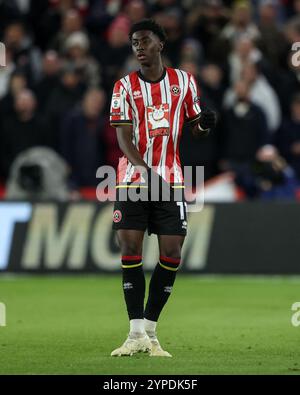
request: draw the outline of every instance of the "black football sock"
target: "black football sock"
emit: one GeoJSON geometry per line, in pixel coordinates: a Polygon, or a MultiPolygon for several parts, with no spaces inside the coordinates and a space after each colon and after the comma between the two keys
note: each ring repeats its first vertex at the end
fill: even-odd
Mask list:
{"type": "Polygon", "coordinates": [[[142,256],[122,256],[123,289],[124,293],[124,296],[128,312],[129,320],[134,319],[143,319],[144,313],[145,282],[145,278],[142,265],[142,256]]]}
{"type": "Polygon", "coordinates": [[[155,268],[152,275],[149,288],[149,294],[144,316],[147,319],[153,321],[157,321],[161,312],[167,301],[171,293],[174,282],[176,277],[176,273],[180,263],[180,259],[164,257],[160,256],[159,262],[155,268]]]}

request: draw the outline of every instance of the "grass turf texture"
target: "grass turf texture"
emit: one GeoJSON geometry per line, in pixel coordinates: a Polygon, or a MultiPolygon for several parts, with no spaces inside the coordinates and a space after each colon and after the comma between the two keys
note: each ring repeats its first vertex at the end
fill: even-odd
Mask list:
{"type": "Polygon", "coordinates": [[[207,277],[179,275],[172,295],[162,315],[159,327],[159,338],[163,347],[173,354],[173,358],[152,358],[145,354],[138,354],[132,357],[110,357],[110,352],[122,343],[127,335],[128,327],[119,276],[57,277],[4,277],[0,277],[0,301],[6,303],[7,315],[7,327],[0,327],[0,374],[300,374],[300,356],[299,352],[300,328],[291,326],[291,305],[300,299],[300,277],[294,277],[207,277]]]}

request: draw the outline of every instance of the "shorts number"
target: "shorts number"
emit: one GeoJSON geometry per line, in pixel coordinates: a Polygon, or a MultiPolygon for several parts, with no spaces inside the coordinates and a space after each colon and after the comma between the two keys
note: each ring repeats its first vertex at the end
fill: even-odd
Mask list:
{"type": "Polygon", "coordinates": [[[185,210],[184,212],[184,207],[186,207],[186,203],[184,202],[176,202],[177,206],[181,207],[180,208],[180,219],[183,220],[185,219],[185,214],[184,216],[185,210]]]}

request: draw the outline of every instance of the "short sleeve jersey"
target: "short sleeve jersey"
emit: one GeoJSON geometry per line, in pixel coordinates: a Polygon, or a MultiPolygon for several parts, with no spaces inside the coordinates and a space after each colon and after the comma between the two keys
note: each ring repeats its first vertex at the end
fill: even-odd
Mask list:
{"type": "MultiPolygon", "coordinates": [[[[111,103],[110,122],[112,126],[117,127],[121,125],[132,125],[132,141],[149,167],[153,168],[167,181],[174,184],[183,182],[183,178],[179,154],[179,145],[184,121],[193,122],[197,121],[201,114],[199,89],[193,75],[179,69],[165,68],[162,77],[156,81],[149,81],[144,78],[140,71],[133,72],[116,82],[114,86],[111,103]]],[[[134,167],[125,156],[120,159],[118,170],[118,182],[128,183],[134,180],[134,167]]]]}

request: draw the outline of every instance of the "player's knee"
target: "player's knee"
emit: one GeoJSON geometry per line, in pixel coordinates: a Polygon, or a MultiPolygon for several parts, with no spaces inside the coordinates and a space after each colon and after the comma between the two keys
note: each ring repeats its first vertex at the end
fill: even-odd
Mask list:
{"type": "Polygon", "coordinates": [[[129,243],[122,243],[121,245],[121,249],[122,255],[129,256],[136,256],[141,255],[140,246],[136,243],[133,242],[129,243]]]}
{"type": "Polygon", "coordinates": [[[166,257],[168,258],[180,260],[181,258],[181,248],[179,247],[171,247],[173,248],[161,249],[160,254],[160,256],[166,257]]]}
{"type": "Polygon", "coordinates": [[[168,249],[164,250],[161,250],[160,253],[159,263],[162,268],[169,270],[173,271],[171,272],[177,271],[180,265],[181,261],[180,249],[168,249]]]}

